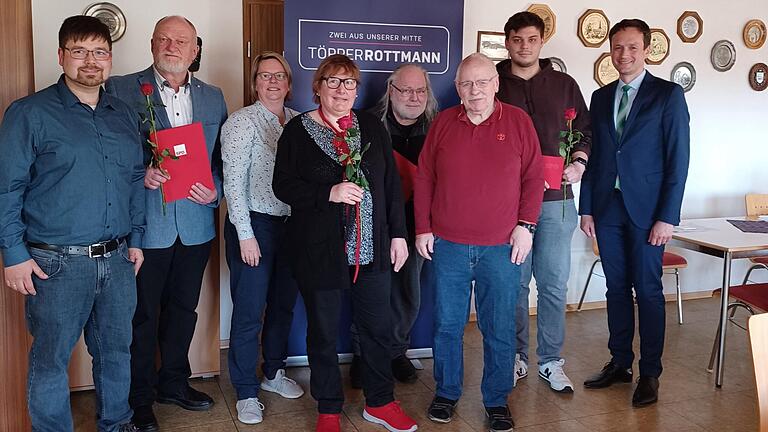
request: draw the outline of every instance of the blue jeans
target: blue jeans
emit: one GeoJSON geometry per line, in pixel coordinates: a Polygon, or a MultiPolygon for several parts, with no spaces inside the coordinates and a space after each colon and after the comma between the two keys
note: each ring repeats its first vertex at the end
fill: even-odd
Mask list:
{"type": "Polygon", "coordinates": [[[571,256],[571,241],[578,219],[574,202],[571,198],[565,202],[565,215],[563,215],[563,201],[544,201],[537,225],[537,229],[533,239],[533,249],[521,267],[520,290],[517,306],[516,319],[517,351],[523,360],[528,362],[529,333],[529,287],[532,275],[535,277],[537,290],[537,353],[539,365],[559,360],[565,336],[565,312],[571,256]]]}
{"type": "Polygon", "coordinates": [[[242,262],[237,232],[227,216],[225,225],[226,257],[230,272],[230,288],[233,305],[228,360],[230,379],[236,391],[238,400],[257,397],[259,388],[259,380],[256,373],[259,360],[259,334],[261,333],[264,361],[262,368],[265,377],[273,379],[278,370],[285,367],[288,340],[298,288],[290,272],[285,246],[286,218],[251,212],[251,225],[261,253],[258,266],[252,267],[242,262]]]}
{"type": "Polygon", "coordinates": [[[510,261],[511,248],[509,244],[493,246],[482,246],[458,244],[436,237],[433,258],[435,274],[434,359],[434,376],[436,383],[436,395],[457,401],[462,393],[464,368],[463,363],[463,338],[465,326],[469,317],[472,282],[474,281],[476,311],[479,328],[483,336],[484,366],[481,389],[485,407],[505,406],[513,385],[513,374],[515,350],[515,326],[514,313],[519,289],[517,284],[510,287],[509,281],[520,279],[520,267],[510,261]]]}
{"type": "Polygon", "coordinates": [[[129,421],[132,415],[128,402],[130,379],[130,347],[132,336],[132,319],[136,305],[136,289],[133,265],[127,258],[127,248],[124,242],[118,250],[100,258],[92,258],[33,248],[29,248],[31,256],[50,278],[43,280],[32,275],[37,295],[26,297],[26,316],[28,328],[34,339],[29,356],[28,389],[28,404],[33,432],[51,432],[74,431],[70,408],[68,377],[68,364],[74,347],[83,330],[88,351],[93,358],[92,369],[97,398],[98,431],[116,431],[120,425],[129,421]]]}

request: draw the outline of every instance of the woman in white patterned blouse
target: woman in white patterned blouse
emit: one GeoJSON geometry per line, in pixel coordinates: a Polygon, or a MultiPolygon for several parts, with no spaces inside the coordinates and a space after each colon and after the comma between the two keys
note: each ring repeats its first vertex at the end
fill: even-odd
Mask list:
{"type": "Polygon", "coordinates": [[[272,182],[277,142],[282,132],[284,124],[299,113],[283,106],[291,91],[291,70],[281,54],[266,52],[255,58],[252,65],[251,86],[256,102],[233,113],[222,128],[221,137],[224,168],[224,189],[229,211],[225,226],[226,257],[230,272],[230,285],[233,308],[230,335],[229,362],[230,379],[239,399],[236,405],[239,421],[249,424],[261,423],[264,406],[258,399],[259,388],[277,393],[286,398],[299,398],[303,393],[301,387],[285,375],[284,362],[297,292],[297,286],[290,273],[283,245],[287,219],[290,214],[290,207],[276,198],[272,190],[272,182]],[[264,362],[262,368],[264,377],[260,384],[257,374],[260,344],[258,338],[260,331],[264,362]]]}

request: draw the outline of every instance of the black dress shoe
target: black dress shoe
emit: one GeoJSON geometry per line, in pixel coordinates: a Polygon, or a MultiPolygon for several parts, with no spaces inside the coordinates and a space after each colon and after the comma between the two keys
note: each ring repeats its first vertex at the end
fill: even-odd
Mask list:
{"type": "Polygon", "coordinates": [[[136,430],[142,432],[154,432],[159,430],[159,427],[151,405],[145,405],[141,406],[138,406],[133,409],[134,413],[132,418],[132,422],[136,430]]]}
{"type": "Polygon", "coordinates": [[[628,383],[632,382],[632,369],[619,367],[619,366],[611,361],[612,362],[607,363],[600,372],[584,381],[584,386],[587,388],[596,389],[608,387],[616,382],[628,383]]]}
{"type": "Polygon", "coordinates": [[[351,387],[355,389],[362,389],[363,385],[362,378],[362,360],[360,356],[354,355],[350,367],[349,371],[350,381],[351,387]]]}
{"type": "Polygon", "coordinates": [[[637,386],[633,395],[632,404],[635,407],[641,407],[650,405],[656,403],[658,399],[658,391],[659,383],[658,378],[649,376],[640,376],[637,382],[637,386]]]}
{"type": "Polygon", "coordinates": [[[184,409],[194,411],[205,411],[209,409],[213,406],[214,402],[210,396],[187,385],[187,386],[174,394],[167,394],[159,393],[157,399],[157,403],[170,404],[174,404],[184,409]]]}
{"type": "Polygon", "coordinates": [[[404,354],[392,360],[391,365],[394,378],[403,383],[414,383],[417,379],[416,370],[412,363],[404,354]]]}

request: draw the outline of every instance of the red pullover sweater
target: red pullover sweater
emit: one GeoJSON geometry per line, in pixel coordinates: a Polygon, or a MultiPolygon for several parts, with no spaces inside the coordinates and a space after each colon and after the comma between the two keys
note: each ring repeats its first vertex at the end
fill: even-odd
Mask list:
{"type": "Polygon", "coordinates": [[[469,119],[462,104],[443,110],[432,123],[423,149],[419,158],[418,169],[414,184],[416,234],[431,233],[454,243],[489,246],[509,243],[511,233],[519,221],[538,221],[544,190],[541,153],[538,139],[530,117],[519,108],[496,101],[494,113],[480,125],[474,125],[469,119]]]}

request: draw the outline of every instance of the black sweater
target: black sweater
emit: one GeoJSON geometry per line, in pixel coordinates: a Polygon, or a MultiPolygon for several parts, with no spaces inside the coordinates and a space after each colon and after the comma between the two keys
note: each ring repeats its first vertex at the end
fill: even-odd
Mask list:
{"type": "MultiPolygon", "coordinates": [[[[291,206],[287,238],[294,276],[303,289],[340,289],[350,287],[349,269],[344,246],[344,204],[329,202],[331,188],[342,181],[342,166],[335,160],[330,158],[315,142],[303,126],[302,118],[306,113],[292,119],[286,126],[278,142],[273,181],[273,189],[277,198],[291,206]]],[[[373,225],[374,261],[371,265],[375,270],[384,271],[391,269],[390,254],[390,238],[406,238],[406,231],[398,172],[393,157],[389,134],[379,120],[371,114],[355,110],[360,128],[362,146],[370,142],[370,147],[362,157],[362,168],[369,183],[373,202],[373,225]]]]}

